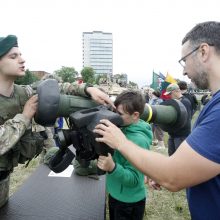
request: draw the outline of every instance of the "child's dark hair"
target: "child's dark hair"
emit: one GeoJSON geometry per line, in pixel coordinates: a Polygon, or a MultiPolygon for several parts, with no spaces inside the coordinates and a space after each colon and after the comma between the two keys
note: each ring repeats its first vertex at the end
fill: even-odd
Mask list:
{"type": "Polygon", "coordinates": [[[132,114],[135,112],[139,112],[140,114],[141,115],[144,111],[145,101],[143,95],[140,93],[142,92],[131,90],[127,90],[118,95],[114,103],[116,107],[120,105],[120,103],[123,107],[123,110],[128,113],[131,114],[132,114]]]}

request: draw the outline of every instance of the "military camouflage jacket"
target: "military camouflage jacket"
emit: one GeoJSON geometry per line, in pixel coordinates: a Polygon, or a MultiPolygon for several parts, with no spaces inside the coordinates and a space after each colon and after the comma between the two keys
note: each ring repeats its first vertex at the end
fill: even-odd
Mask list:
{"type": "Polygon", "coordinates": [[[85,89],[87,85],[86,83],[80,84],[74,83],[70,83],[67,82],[63,83],[59,83],[60,91],[61,93],[65,94],[74,95],[78,95],[88,97],[88,94],[85,93],[85,89]]]}
{"type": "Polygon", "coordinates": [[[12,148],[17,142],[24,133],[27,128],[28,128],[30,124],[30,120],[27,120],[22,114],[18,114],[12,119],[10,119],[6,121],[3,125],[0,125],[0,156],[2,155],[12,148]]]}
{"type": "MultiPolygon", "coordinates": [[[[22,108],[22,111],[18,109],[18,111],[16,115],[12,118],[8,120],[3,123],[0,123],[0,156],[4,154],[10,150],[17,142],[22,136],[25,132],[28,127],[32,126],[32,131],[34,131],[38,132],[44,130],[45,130],[43,126],[38,125],[35,123],[28,120],[21,114],[23,110],[22,108]]],[[[67,83],[60,83],[59,85],[61,94],[62,93],[75,95],[86,96],[85,90],[86,84],[67,83]]],[[[33,89],[29,86],[25,86],[26,91],[29,97],[33,94],[33,89]]]]}

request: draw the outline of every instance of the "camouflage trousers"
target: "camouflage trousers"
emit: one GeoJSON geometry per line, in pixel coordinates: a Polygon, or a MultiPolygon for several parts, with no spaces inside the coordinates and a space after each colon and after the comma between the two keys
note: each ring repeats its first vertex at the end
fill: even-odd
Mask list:
{"type": "Polygon", "coordinates": [[[0,180],[0,208],[5,205],[8,200],[9,196],[9,189],[10,175],[9,175],[4,179],[0,180]]]}
{"type": "Polygon", "coordinates": [[[84,176],[97,174],[97,161],[95,160],[91,160],[88,167],[85,167],[81,166],[79,162],[75,159],[74,159],[72,163],[73,163],[74,169],[74,171],[77,175],[84,176]]]}

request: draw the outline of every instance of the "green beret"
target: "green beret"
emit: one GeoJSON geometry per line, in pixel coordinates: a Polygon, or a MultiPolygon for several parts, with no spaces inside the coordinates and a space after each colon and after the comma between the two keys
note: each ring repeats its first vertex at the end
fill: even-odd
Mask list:
{"type": "Polygon", "coordinates": [[[2,57],[4,55],[8,52],[9,52],[10,49],[14,47],[18,47],[17,41],[17,37],[14,35],[9,35],[6,37],[0,37],[0,57],[2,57]]]}

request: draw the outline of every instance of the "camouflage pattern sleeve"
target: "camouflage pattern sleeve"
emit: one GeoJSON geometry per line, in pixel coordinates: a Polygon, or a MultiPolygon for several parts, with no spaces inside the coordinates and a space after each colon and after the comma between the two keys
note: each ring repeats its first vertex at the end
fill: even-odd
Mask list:
{"type": "Polygon", "coordinates": [[[45,127],[41,125],[36,123],[34,119],[35,118],[32,118],[31,123],[32,132],[38,132],[45,131],[45,127]]]}
{"type": "Polygon", "coordinates": [[[64,94],[74,95],[78,95],[82,96],[87,97],[89,96],[85,93],[85,89],[87,84],[85,83],[79,84],[75,82],[71,83],[67,82],[63,83],[59,83],[60,91],[60,92],[64,94]]]}
{"type": "Polygon", "coordinates": [[[28,96],[29,97],[30,97],[36,93],[36,88],[34,86],[30,85],[21,85],[25,90],[28,96]]]}
{"type": "Polygon", "coordinates": [[[34,93],[36,93],[30,85],[26,85],[25,88],[26,92],[28,95],[28,97],[32,97],[30,96],[34,95],[34,93]]]}
{"type": "Polygon", "coordinates": [[[22,114],[18,114],[12,119],[7,120],[4,124],[0,126],[0,156],[4,154],[12,148],[17,142],[24,133],[27,128],[28,128],[30,124],[30,120],[26,119],[22,114]]]}

